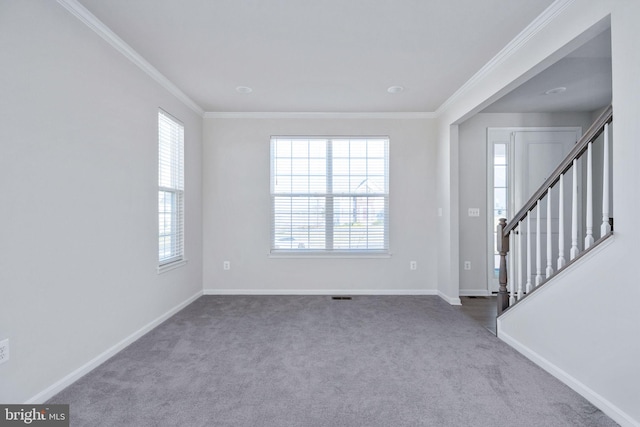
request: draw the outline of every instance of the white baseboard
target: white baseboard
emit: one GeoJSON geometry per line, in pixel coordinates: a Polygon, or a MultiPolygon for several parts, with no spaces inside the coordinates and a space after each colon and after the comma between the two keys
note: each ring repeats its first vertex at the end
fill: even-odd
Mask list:
{"type": "Polygon", "coordinates": [[[498,319],[498,337],[553,376],[568,386],[586,399],[623,427],[640,427],[640,422],[632,418],[615,405],[575,378],[537,353],[502,331],[500,325],[500,319],[498,319]]]}
{"type": "Polygon", "coordinates": [[[200,291],[166,312],[97,356],[79,368],[69,374],[26,401],[25,404],[39,404],[43,403],[100,365],[120,351],[147,333],[194,301],[202,295],[202,291],[200,291]]]}
{"type": "Polygon", "coordinates": [[[450,297],[446,295],[440,291],[438,291],[437,294],[439,296],[444,300],[451,305],[462,305],[461,301],[459,297],[450,297]]]}
{"type": "Polygon", "coordinates": [[[451,305],[461,305],[461,301],[459,297],[449,297],[437,290],[432,289],[426,290],[422,289],[396,290],[383,290],[373,289],[365,290],[343,289],[326,290],[318,289],[312,290],[290,289],[204,289],[203,294],[206,295],[435,295],[439,296],[451,305]]]}
{"type": "Polygon", "coordinates": [[[437,290],[412,289],[404,290],[365,290],[343,289],[326,290],[322,289],[305,290],[297,289],[204,289],[203,294],[206,295],[438,295],[437,290]]]}
{"type": "Polygon", "coordinates": [[[459,295],[462,296],[491,296],[492,294],[491,292],[486,289],[460,289],[459,291],[459,295]]]}

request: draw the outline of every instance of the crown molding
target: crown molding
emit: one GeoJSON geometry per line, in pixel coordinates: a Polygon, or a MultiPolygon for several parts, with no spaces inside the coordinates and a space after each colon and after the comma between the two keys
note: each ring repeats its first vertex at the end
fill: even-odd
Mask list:
{"type": "Polygon", "coordinates": [[[142,70],[169,92],[192,110],[201,116],[204,114],[204,110],[161,73],[96,17],[88,10],[76,0],[57,0],[59,4],[81,21],[142,70]]]}
{"type": "Polygon", "coordinates": [[[571,5],[576,0],[556,0],[524,29],[495,56],[487,63],[462,86],[436,110],[435,115],[439,116],[452,104],[458,99],[478,84],[478,83],[520,49],[533,37],[550,23],[558,15],[571,5]]]}
{"type": "Polygon", "coordinates": [[[436,114],[431,112],[204,112],[204,118],[225,119],[431,119],[436,118],[436,114]]]}
{"type": "Polygon", "coordinates": [[[146,73],[163,87],[196,113],[206,118],[231,118],[276,119],[288,118],[307,119],[432,119],[437,118],[458,99],[473,88],[483,79],[521,48],[530,39],[549,24],[553,19],[571,5],[576,0],[556,0],[541,14],[522,31],[451,96],[434,112],[288,112],[206,112],[190,98],[103,23],[76,0],[56,0],[60,4],[146,73]]]}

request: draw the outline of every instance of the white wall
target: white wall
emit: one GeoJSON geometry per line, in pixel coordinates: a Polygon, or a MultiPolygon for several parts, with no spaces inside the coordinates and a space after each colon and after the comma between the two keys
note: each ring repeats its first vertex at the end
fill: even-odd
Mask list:
{"type": "Polygon", "coordinates": [[[460,260],[459,271],[460,295],[483,295],[487,293],[488,259],[488,220],[487,215],[491,215],[491,207],[487,207],[487,127],[581,127],[585,132],[592,122],[590,113],[567,113],[555,114],[529,113],[525,114],[511,113],[480,113],[459,125],[459,196],[460,202],[459,219],[459,246],[460,260]],[[481,217],[468,217],[468,208],[480,208],[481,217]],[[463,270],[463,261],[471,261],[472,270],[463,270]]]}
{"type": "MultiPolygon", "coordinates": [[[[639,177],[640,151],[637,142],[640,131],[640,52],[637,48],[640,32],[637,18],[640,14],[640,3],[635,0],[575,0],[543,28],[539,29],[522,47],[449,104],[439,117],[438,151],[450,157],[450,168],[457,168],[457,160],[448,154],[455,152],[458,142],[457,136],[449,134],[449,126],[457,124],[476,113],[536,71],[573,49],[591,28],[606,23],[610,14],[612,33],[613,109],[614,113],[613,144],[615,223],[615,240],[585,263],[569,270],[545,290],[532,295],[523,307],[512,310],[499,323],[499,334],[593,402],[622,425],[640,425],[640,372],[637,363],[640,358],[640,312],[636,307],[640,292],[637,269],[634,262],[640,255],[637,243],[640,239],[640,229],[637,224],[640,195],[639,177]]],[[[449,171],[443,167],[438,182],[451,182],[449,171]]],[[[455,186],[438,185],[439,191],[450,189],[453,194],[459,192],[455,186]]],[[[453,280],[458,270],[447,272],[453,280]]],[[[448,197],[438,193],[439,200],[447,201],[448,197]]],[[[439,242],[439,248],[445,248],[449,242],[439,242]]],[[[450,207],[457,208],[457,203],[450,203],[450,207]]]]}
{"type": "Polygon", "coordinates": [[[438,119],[438,136],[436,148],[437,158],[437,179],[436,188],[438,241],[437,239],[438,292],[443,298],[452,304],[460,305],[459,292],[459,253],[458,249],[459,231],[458,217],[459,207],[458,180],[458,126],[449,124],[447,120],[438,119]]]}
{"type": "Polygon", "coordinates": [[[0,195],[0,339],[10,338],[10,360],[0,366],[0,402],[15,403],[44,400],[82,370],[83,366],[175,307],[202,292],[201,235],[201,166],[202,118],[183,105],[56,2],[47,0],[17,1],[0,2],[0,130],[0,195]],[[157,275],[157,113],[159,106],[183,121],[186,129],[186,245],[188,265],[161,275],[157,275]]]}
{"type": "Polygon", "coordinates": [[[204,284],[205,292],[216,293],[436,293],[435,186],[434,128],[432,119],[312,119],[290,118],[266,119],[231,119],[205,118],[204,133],[204,284]],[[379,259],[278,259],[268,257],[270,246],[270,135],[388,135],[390,139],[390,241],[391,257],[379,259]],[[408,263],[412,260],[417,261],[418,269],[410,272],[408,263]],[[231,261],[231,270],[225,272],[222,267],[225,260],[231,261]]]}

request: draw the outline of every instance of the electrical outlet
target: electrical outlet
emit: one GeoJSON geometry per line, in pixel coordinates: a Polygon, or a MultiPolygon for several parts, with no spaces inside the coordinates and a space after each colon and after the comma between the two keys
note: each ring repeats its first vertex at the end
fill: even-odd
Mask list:
{"type": "Polygon", "coordinates": [[[410,261],[410,270],[417,270],[417,262],[415,261],[410,261]]]}
{"type": "Polygon", "coordinates": [[[480,215],[480,209],[478,208],[469,208],[468,211],[468,216],[471,217],[479,217],[480,215]]]}
{"type": "Polygon", "coordinates": [[[471,270],[471,262],[469,261],[464,261],[464,270],[471,270]]]}
{"type": "Polygon", "coordinates": [[[231,268],[230,261],[224,261],[223,264],[223,269],[226,270],[230,270],[231,268]]]}
{"type": "Polygon", "coordinates": [[[3,363],[9,360],[9,340],[7,339],[3,339],[5,340],[0,341],[0,363],[3,363]]]}

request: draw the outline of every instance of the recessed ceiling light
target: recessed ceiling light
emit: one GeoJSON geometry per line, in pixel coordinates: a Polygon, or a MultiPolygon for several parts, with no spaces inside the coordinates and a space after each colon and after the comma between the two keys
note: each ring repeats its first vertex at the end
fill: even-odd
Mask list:
{"type": "Polygon", "coordinates": [[[236,86],[236,91],[243,94],[247,94],[252,92],[253,91],[252,88],[245,86],[238,86],[237,88],[236,86]]]}
{"type": "Polygon", "coordinates": [[[565,87],[558,87],[546,91],[545,94],[546,95],[550,95],[562,93],[566,91],[568,89],[565,87]]]}
{"type": "Polygon", "coordinates": [[[404,89],[404,87],[400,86],[392,86],[387,89],[388,92],[393,94],[402,92],[404,89]]]}

